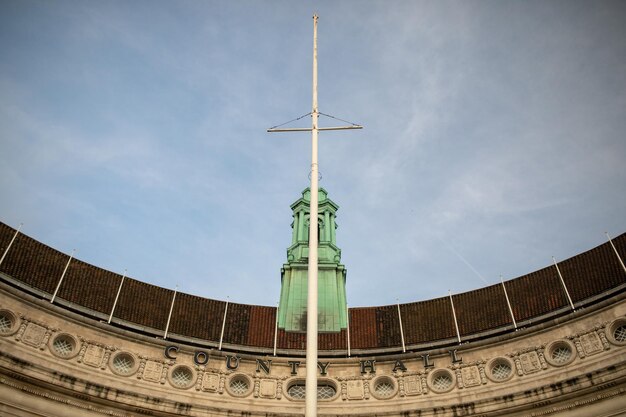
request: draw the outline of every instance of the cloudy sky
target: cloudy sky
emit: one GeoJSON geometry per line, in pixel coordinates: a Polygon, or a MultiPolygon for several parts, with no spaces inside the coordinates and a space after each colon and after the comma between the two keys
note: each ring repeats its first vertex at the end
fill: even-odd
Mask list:
{"type": "MultiPolygon", "coordinates": [[[[280,269],[291,241],[291,205],[307,185],[310,166],[310,134],[266,134],[266,129],[311,111],[312,14],[319,13],[319,111],[366,126],[363,131],[325,132],[320,137],[321,184],[339,206],[337,239],[348,271],[348,299],[351,306],[379,305],[427,299],[464,291],[520,276],[591,248],[626,230],[626,1],[177,1],[0,1],[0,220],[55,248],[90,263],[144,281],[198,295],[244,303],[275,305],[279,297],[280,269]]],[[[306,127],[311,121],[306,117],[291,127],[306,127]]],[[[337,125],[333,119],[321,119],[321,125],[337,125]]]]}

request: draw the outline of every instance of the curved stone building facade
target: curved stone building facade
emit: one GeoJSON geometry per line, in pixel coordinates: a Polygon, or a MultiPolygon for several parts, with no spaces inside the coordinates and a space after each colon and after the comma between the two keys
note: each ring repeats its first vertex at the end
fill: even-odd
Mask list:
{"type": "MultiPolygon", "coordinates": [[[[10,416],[232,416],[303,415],[305,333],[288,331],[278,326],[277,308],[224,302],[167,290],[86,264],[0,223],[0,401],[0,414],[10,416]]],[[[607,243],[559,263],[500,284],[442,298],[398,305],[349,309],[345,329],[319,334],[319,415],[460,416],[626,416],[626,271],[622,261],[626,256],[626,233],[607,243]]]]}

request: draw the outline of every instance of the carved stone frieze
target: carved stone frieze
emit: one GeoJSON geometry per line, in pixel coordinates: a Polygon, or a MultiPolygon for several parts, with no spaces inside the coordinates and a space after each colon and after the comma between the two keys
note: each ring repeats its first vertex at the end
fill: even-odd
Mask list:
{"type": "Polygon", "coordinates": [[[462,378],[462,382],[464,386],[469,387],[481,385],[482,381],[481,382],[480,371],[478,366],[471,366],[465,367],[461,369],[462,378]]]}
{"type": "Polygon", "coordinates": [[[117,347],[107,345],[79,337],[79,339],[82,343],[79,355],[77,361],[86,365],[94,367],[98,367],[101,369],[105,369],[111,353],[117,350],[117,347]]]}
{"type": "Polygon", "coordinates": [[[576,347],[581,346],[584,355],[581,355],[579,349],[579,355],[582,359],[585,355],[590,356],[601,352],[605,349],[598,334],[594,331],[581,335],[578,339],[578,343],[575,343],[576,347]]]}
{"type": "Polygon", "coordinates": [[[282,398],[283,381],[289,378],[285,376],[281,377],[275,377],[266,375],[262,376],[256,375],[254,377],[254,396],[259,398],[272,399],[278,399],[282,398]]]}
{"type": "Polygon", "coordinates": [[[458,388],[477,386],[486,383],[486,378],[484,368],[485,361],[480,360],[471,362],[454,364],[449,368],[455,372],[458,388]]]}
{"type": "Polygon", "coordinates": [[[372,377],[369,375],[364,375],[361,377],[343,377],[339,378],[340,383],[341,387],[341,396],[343,400],[354,400],[369,399],[370,394],[369,389],[369,381],[372,377]]]}
{"type": "Polygon", "coordinates": [[[169,367],[173,365],[174,361],[167,361],[141,356],[140,357],[140,364],[136,378],[158,383],[165,384],[169,367]]]}
{"type": "Polygon", "coordinates": [[[507,355],[513,360],[519,376],[522,376],[526,374],[532,374],[548,367],[543,354],[544,346],[541,345],[520,350],[507,355]]]}
{"type": "Polygon", "coordinates": [[[258,396],[262,398],[275,398],[277,390],[277,384],[276,380],[268,379],[262,379],[259,383],[259,391],[258,396]]]}
{"type": "Polygon", "coordinates": [[[44,350],[52,333],[59,330],[38,321],[30,319],[24,315],[20,315],[21,323],[15,338],[16,341],[21,341],[26,344],[44,350]]]}
{"type": "Polygon", "coordinates": [[[208,370],[203,373],[202,377],[201,388],[203,391],[214,392],[219,392],[221,385],[223,388],[223,384],[220,384],[223,377],[223,373],[218,370],[212,369],[213,370],[208,370]]]}

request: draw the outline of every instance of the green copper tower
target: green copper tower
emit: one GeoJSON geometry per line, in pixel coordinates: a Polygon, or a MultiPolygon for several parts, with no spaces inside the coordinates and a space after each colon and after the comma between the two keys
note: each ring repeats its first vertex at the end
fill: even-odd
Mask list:
{"type": "MultiPolygon", "coordinates": [[[[319,187],[318,235],[318,332],[338,332],[346,328],[346,312],[347,306],[345,286],[346,280],[346,268],[340,264],[341,251],[336,245],[336,212],[339,207],[328,198],[326,190],[319,187]]],[[[287,262],[281,270],[282,283],[279,310],[279,328],[289,331],[300,332],[306,331],[307,311],[307,290],[310,212],[309,208],[310,198],[310,189],[306,188],[299,199],[290,206],[293,212],[292,235],[292,244],[287,250],[287,262]]]]}

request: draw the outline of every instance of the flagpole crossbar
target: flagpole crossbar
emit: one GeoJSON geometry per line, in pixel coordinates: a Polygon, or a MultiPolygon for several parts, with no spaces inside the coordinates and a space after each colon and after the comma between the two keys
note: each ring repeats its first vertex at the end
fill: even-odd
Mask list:
{"type": "MultiPolygon", "coordinates": [[[[268,133],[283,132],[309,132],[313,130],[313,128],[285,128],[281,129],[275,128],[266,129],[268,133]]],[[[363,126],[357,125],[353,125],[349,126],[325,127],[320,127],[315,130],[322,131],[345,130],[359,129],[363,129],[363,126]]]]}
{"type": "Polygon", "coordinates": [[[302,131],[306,132],[314,130],[311,128],[281,128],[281,127],[291,123],[299,120],[307,116],[314,116],[314,113],[316,118],[321,115],[326,117],[331,118],[340,122],[349,123],[345,126],[331,127],[317,127],[317,131],[343,130],[356,129],[361,129],[364,127],[362,126],[347,120],[341,119],[331,115],[326,114],[314,109],[315,110],[299,117],[289,121],[272,127],[267,129],[267,132],[271,133],[276,132],[295,132],[302,131]]]}

